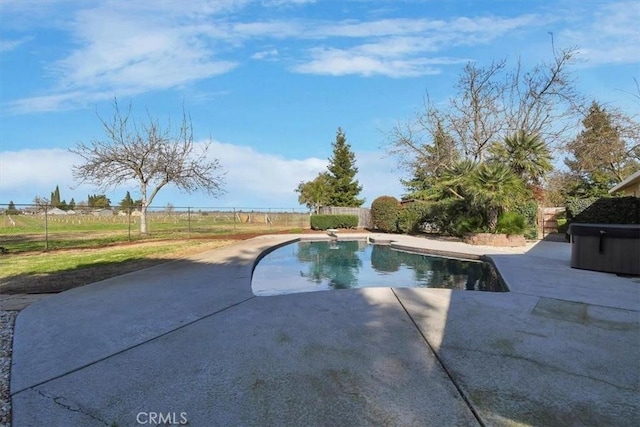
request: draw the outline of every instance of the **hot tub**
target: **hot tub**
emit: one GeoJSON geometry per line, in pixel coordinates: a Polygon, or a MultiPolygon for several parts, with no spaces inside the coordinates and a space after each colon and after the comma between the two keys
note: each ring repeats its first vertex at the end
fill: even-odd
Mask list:
{"type": "Polygon", "coordinates": [[[569,231],[571,238],[571,267],[574,268],[631,275],[640,275],[640,224],[583,224],[570,224],[569,231]]]}

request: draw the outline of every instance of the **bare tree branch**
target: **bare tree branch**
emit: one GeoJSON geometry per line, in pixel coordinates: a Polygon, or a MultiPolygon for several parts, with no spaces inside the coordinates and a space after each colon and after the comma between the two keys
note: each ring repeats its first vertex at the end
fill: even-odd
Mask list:
{"type": "Polygon", "coordinates": [[[81,163],[73,167],[73,175],[76,180],[92,184],[104,190],[116,187],[132,180],[138,181],[142,203],[141,233],[146,233],[146,211],[160,190],[170,183],[188,193],[202,190],[213,196],[223,193],[224,175],[218,159],[209,159],[210,144],[206,144],[199,149],[194,142],[192,121],[184,109],[179,130],[174,134],[169,124],[164,128],[149,113],[147,120],[141,126],[137,125],[131,113],[131,105],[123,113],[115,99],[113,116],[108,121],[99,116],[105,135],[105,139],[93,139],[87,144],[81,142],[70,150],[82,159],[81,163]]]}

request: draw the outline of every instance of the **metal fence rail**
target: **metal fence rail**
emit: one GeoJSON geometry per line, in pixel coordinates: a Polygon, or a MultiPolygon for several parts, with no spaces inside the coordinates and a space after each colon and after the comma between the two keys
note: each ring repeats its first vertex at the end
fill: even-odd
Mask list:
{"type": "Polygon", "coordinates": [[[0,247],[10,252],[62,248],[75,248],[146,239],[164,239],[205,238],[228,234],[262,233],[289,230],[294,231],[310,228],[309,212],[303,209],[296,208],[204,207],[149,207],[146,214],[147,234],[140,233],[141,212],[137,209],[119,209],[115,208],[97,209],[86,208],[64,211],[46,206],[13,204],[10,209],[8,205],[0,205],[0,247]]]}

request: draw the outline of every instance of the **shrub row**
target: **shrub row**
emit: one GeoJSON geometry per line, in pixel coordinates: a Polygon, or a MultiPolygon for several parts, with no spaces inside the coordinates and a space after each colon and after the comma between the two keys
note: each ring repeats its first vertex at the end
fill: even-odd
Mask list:
{"type": "Polygon", "coordinates": [[[345,228],[357,228],[358,224],[358,216],[354,215],[312,215],[310,218],[311,229],[316,230],[321,230],[345,228]]]}
{"type": "MultiPolygon", "coordinates": [[[[372,223],[375,230],[385,232],[396,232],[411,234],[427,231],[458,236],[471,232],[486,232],[485,219],[481,211],[460,200],[445,200],[437,202],[414,202],[401,205],[394,197],[383,196],[373,201],[371,208],[372,223]]],[[[499,217],[497,232],[508,234],[525,234],[525,237],[536,237],[537,205],[533,202],[510,212],[505,212],[499,217]]]]}
{"type": "Polygon", "coordinates": [[[640,224],[640,198],[631,196],[626,197],[611,197],[580,199],[572,199],[567,202],[567,222],[586,223],[631,224],[640,224]]]}

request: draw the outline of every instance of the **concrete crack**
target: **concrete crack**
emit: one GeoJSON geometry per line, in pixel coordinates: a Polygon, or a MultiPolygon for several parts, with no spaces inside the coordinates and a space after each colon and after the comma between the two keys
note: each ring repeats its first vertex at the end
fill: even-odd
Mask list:
{"type": "Polygon", "coordinates": [[[89,417],[103,424],[108,427],[111,425],[109,423],[92,414],[82,410],[80,406],[74,402],[73,402],[62,396],[56,397],[50,396],[42,391],[37,389],[32,389],[44,398],[49,399],[57,405],[71,412],[79,413],[89,417]]]}
{"type": "Polygon", "coordinates": [[[632,392],[638,392],[637,388],[623,386],[603,379],[568,371],[556,366],[545,364],[535,360],[527,358],[523,356],[492,352],[491,351],[476,349],[472,349],[456,346],[446,345],[442,345],[440,350],[445,349],[452,350],[459,352],[479,353],[483,355],[498,357],[502,357],[521,361],[528,362],[537,366],[554,372],[587,379],[604,384],[608,385],[615,388],[632,392]]]}

